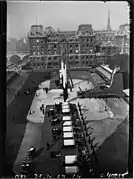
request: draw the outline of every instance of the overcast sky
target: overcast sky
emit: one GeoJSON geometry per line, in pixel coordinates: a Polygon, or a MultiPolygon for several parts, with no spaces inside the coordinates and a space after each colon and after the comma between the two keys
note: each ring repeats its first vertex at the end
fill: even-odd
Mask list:
{"type": "Polygon", "coordinates": [[[22,1],[17,2],[15,1],[8,1],[7,6],[7,35],[11,37],[14,37],[19,38],[27,34],[30,29],[30,25],[36,24],[36,20],[37,18],[37,23],[43,25],[45,30],[45,27],[50,26],[57,30],[58,27],[61,30],[77,30],[78,25],[83,24],[92,24],[92,26],[94,30],[105,29],[107,25],[108,11],[109,10],[110,11],[111,25],[112,29],[115,30],[119,27],[119,25],[126,23],[129,23],[129,7],[127,2],[125,1],[116,2],[116,1],[111,2],[107,2],[105,3],[100,1],[96,2],[89,1],[44,1],[46,2],[22,1]]]}

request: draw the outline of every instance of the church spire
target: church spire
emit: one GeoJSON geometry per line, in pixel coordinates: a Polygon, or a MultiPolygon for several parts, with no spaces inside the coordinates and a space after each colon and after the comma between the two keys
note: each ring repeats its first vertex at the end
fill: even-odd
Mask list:
{"type": "Polygon", "coordinates": [[[108,16],[107,27],[107,31],[111,31],[111,30],[110,17],[110,11],[108,11],[108,16]]]}

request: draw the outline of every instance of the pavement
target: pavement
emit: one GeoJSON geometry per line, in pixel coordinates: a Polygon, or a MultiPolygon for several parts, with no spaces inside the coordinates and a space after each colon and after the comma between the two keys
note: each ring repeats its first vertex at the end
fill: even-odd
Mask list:
{"type": "Polygon", "coordinates": [[[7,102],[6,103],[8,107],[14,99],[15,97],[15,96],[22,87],[27,79],[28,78],[28,74],[26,73],[20,73],[20,75],[8,85],[9,91],[10,92],[7,92],[6,98],[7,102]]]}
{"type": "MultiPolygon", "coordinates": [[[[79,86],[80,86],[82,90],[89,89],[93,88],[93,87],[92,83],[85,80],[81,80],[73,79],[74,86],[73,91],[69,93],[69,96],[67,100],[68,101],[77,105],[79,101],[80,106],[81,104],[81,108],[83,111],[83,116],[88,124],[88,126],[92,126],[93,127],[93,131],[92,136],[96,138],[95,142],[99,142],[98,147],[99,148],[107,137],[109,137],[116,130],[117,126],[121,124],[125,118],[126,117],[128,116],[129,111],[129,107],[127,103],[121,99],[111,98],[106,101],[103,99],[93,99],[95,98],[90,99],[86,98],[87,99],[78,99],[77,96],[77,91],[79,91],[79,86]]],[[[57,89],[53,93],[51,89],[47,95],[45,92],[40,96],[34,98],[32,105],[30,109],[36,112],[32,115],[28,114],[27,119],[29,121],[36,123],[44,123],[44,116],[40,110],[41,105],[44,104],[45,106],[49,104],[54,104],[63,101],[62,97],[60,97],[61,92],[63,91],[59,92],[57,89]]],[[[47,86],[49,82],[47,81],[46,83],[44,82],[42,87],[47,87],[47,86]]]]}

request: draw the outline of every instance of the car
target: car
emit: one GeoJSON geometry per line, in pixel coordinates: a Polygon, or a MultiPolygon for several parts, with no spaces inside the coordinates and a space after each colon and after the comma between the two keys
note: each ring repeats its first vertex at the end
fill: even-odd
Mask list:
{"type": "Polygon", "coordinates": [[[61,122],[59,118],[58,118],[51,120],[51,125],[61,124],[59,123],[61,122]]]}
{"type": "Polygon", "coordinates": [[[53,128],[52,130],[52,134],[55,135],[60,135],[61,133],[61,129],[57,128],[53,128]]]}
{"type": "Polygon", "coordinates": [[[33,147],[32,147],[27,151],[29,152],[27,152],[29,157],[32,158],[34,158],[36,155],[36,149],[33,147]]]}

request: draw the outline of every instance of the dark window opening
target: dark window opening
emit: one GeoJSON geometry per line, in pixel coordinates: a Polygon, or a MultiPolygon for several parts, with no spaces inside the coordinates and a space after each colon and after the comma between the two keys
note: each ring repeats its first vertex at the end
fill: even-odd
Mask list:
{"type": "Polygon", "coordinates": [[[70,53],[72,53],[72,50],[70,50],[70,53]]]}

